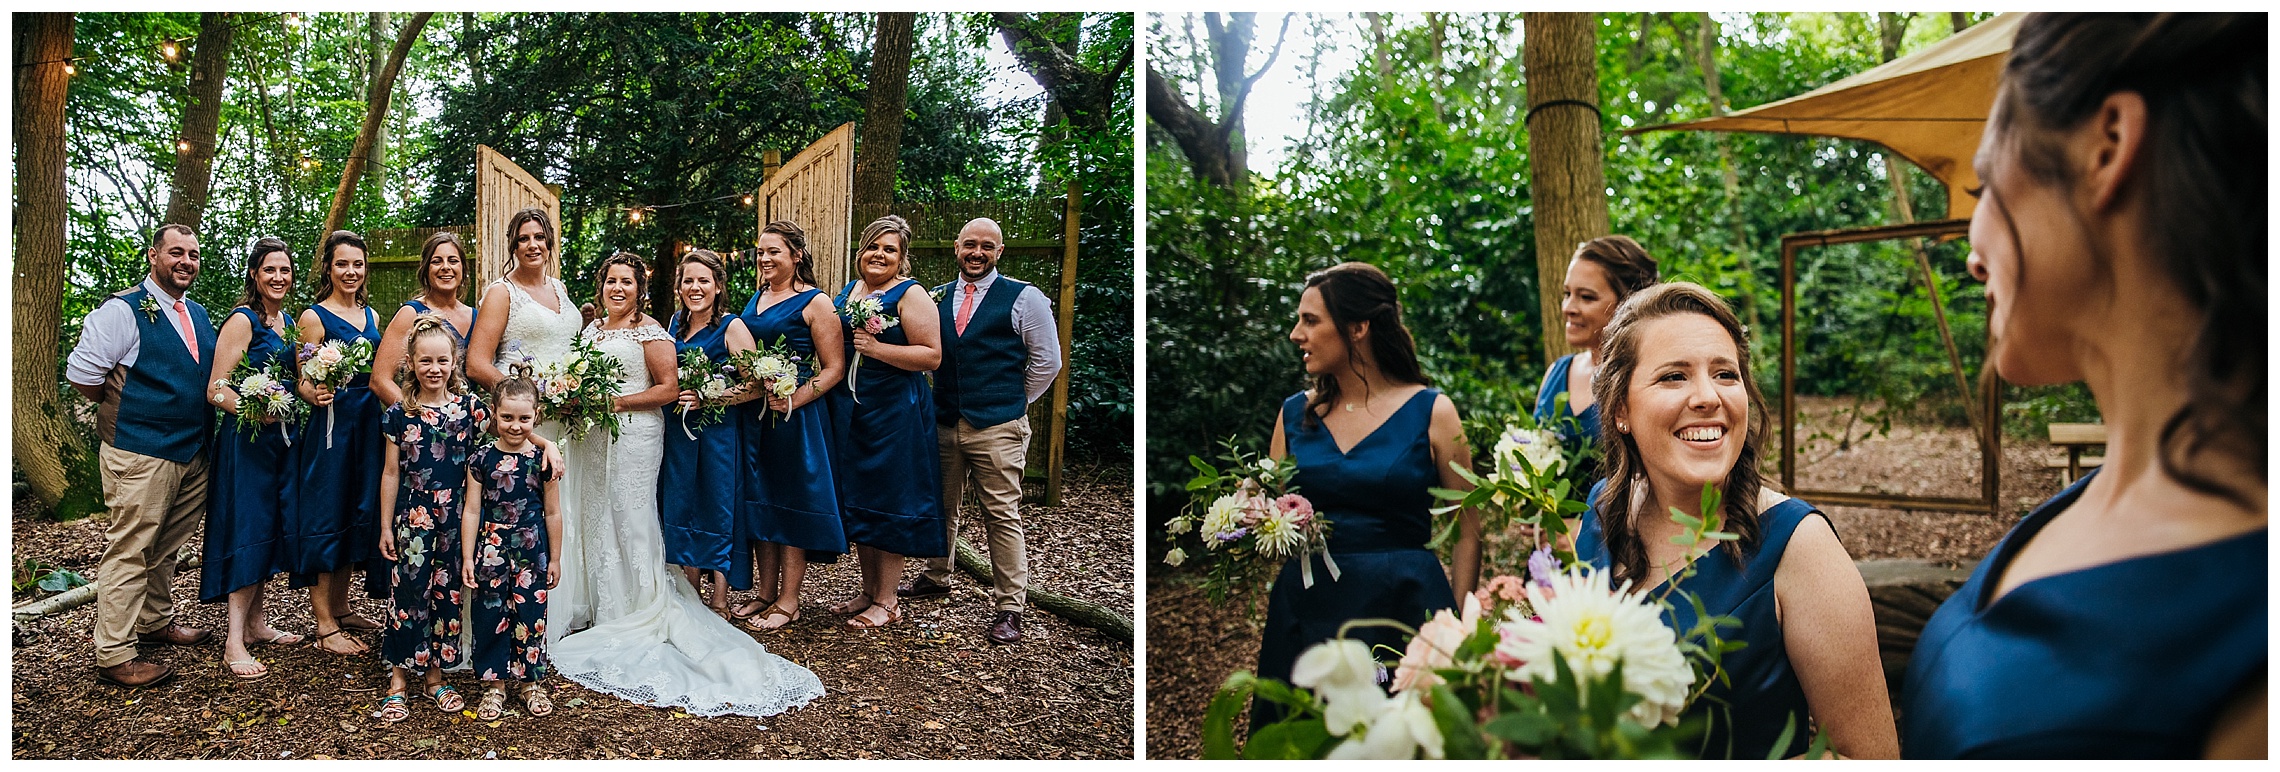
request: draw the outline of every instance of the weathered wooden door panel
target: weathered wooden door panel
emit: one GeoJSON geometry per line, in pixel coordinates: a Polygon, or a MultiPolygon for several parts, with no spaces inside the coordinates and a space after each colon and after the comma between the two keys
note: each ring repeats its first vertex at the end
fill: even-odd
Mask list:
{"type": "Polygon", "coordinates": [[[505,232],[507,222],[517,211],[533,207],[545,210],[556,234],[554,257],[545,271],[549,277],[560,277],[560,236],[562,225],[558,195],[511,160],[488,146],[478,144],[476,170],[476,211],[473,248],[478,256],[474,269],[475,287],[480,288],[508,272],[511,235],[505,232]]]}
{"type": "Polygon", "coordinates": [[[759,187],[756,204],[760,229],[772,221],[787,220],[799,225],[807,236],[809,251],[820,287],[834,292],[851,276],[852,174],[854,163],[854,124],[847,122],[797,154],[759,187]]]}

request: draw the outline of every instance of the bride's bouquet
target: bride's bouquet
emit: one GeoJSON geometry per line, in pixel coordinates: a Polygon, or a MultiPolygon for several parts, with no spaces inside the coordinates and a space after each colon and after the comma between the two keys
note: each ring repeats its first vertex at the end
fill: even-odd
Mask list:
{"type": "Polygon", "coordinates": [[[298,398],[278,373],[278,364],[272,363],[256,369],[251,360],[241,360],[230,376],[216,384],[228,387],[238,395],[238,410],[235,416],[236,426],[251,442],[265,415],[275,421],[286,444],[290,447],[290,435],[285,426],[304,417],[307,411],[307,403],[298,398]]]}
{"type": "MultiPolygon", "coordinates": [[[[700,348],[687,348],[682,350],[679,363],[678,378],[683,388],[695,391],[699,401],[697,426],[702,427],[721,420],[727,406],[724,401],[727,391],[735,379],[735,366],[731,364],[716,364],[700,348]]],[[[681,421],[685,436],[692,441],[696,440],[689,422],[689,411],[685,410],[681,414],[681,421]]]]}
{"type": "Polygon", "coordinates": [[[1215,598],[1224,598],[1230,589],[1255,587],[1294,555],[1301,558],[1301,579],[1306,588],[1314,585],[1312,554],[1319,552],[1334,582],[1340,571],[1326,549],[1329,525],[1290,481],[1297,471],[1293,459],[1274,460],[1242,450],[1231,439],[1224,442],[1222,460],[1230,465],[1225,472],[1199,457],[1190,455],[1189,462],[1199,473],[1185,486],[1192,496],[1190,505],[1166,525],[1173,544],[1164,561],[1176,567],[1191,561],[1202,563],[1205,589],[1215,598]]]}
{"type": "MultiPolygon", "coordinates": [[[[329,340],[321,344],[303,344],[298,353],[301,378],[326,387],[336,392],[348,383],[356,375],[369,371],[375,348],[370,341],[360,339],[351,344],[338,340],[329,340]]],[[[326,447],[332,448],[335,419],[334,406],[327,404],[326,447]]]]}
{"type": "Polygon", "coordinates": [[[539,374],[538,383],[542,413],[565,423],[569,440],[581,440],[593,429],[606,428],[614,440],[620,433],[620,416],[613,408],[618,386],[624,377],[624,366],[617,358],[595,349],[590,341],[581,336],[572,340],[570,355],[561,362],[545,368],[539,374]]]}
{"type": "MultiPolygon", "coordinates": [[[[899,318],[888,314],[881,298],[882,293],[875,292],[867,297],[851,300],[839,311],[849,329],[862,331],[875,336],[900,324],[899,318]]],[[[855,402],[860,403],[856,390],[857,373],[862,362],[862,355],[857,351],[848,372],[848,384],[851,397],[855,402]]]]}
{"type": "MultiPolygon", "coordinates": [[[[731,366],[742,374],[747,382],[763,389],[770,397],[788,399],[800,385],[799,366],[803,360],[789,345],[784,337],[780,336],[772,342],[757,345],[754,349],[733,354],[731,358],[731,366]]],[[[777,417],[770,415],[771,425],[777,417]]]]}

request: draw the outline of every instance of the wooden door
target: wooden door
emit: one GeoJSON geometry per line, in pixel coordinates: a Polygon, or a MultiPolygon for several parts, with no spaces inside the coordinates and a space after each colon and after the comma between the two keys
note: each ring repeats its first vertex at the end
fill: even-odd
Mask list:
{"type": "Polygon", "coordinates": [[[562,225],[558,195],[511,160],[488,146],[478,144],[476,171],[476,211],[474,235],[477,258],[474,271],[477,296],[494,279],[504,275],[510,267],[509,250],[511,235],[506,232],[507,222],[518,211],[533,207],[545,210],[556,234],[554,256],[545,272],[551,277],[560,277],[562,225]]]}
{"type": "Polygon", "coordinates": [[[755,202],[760,228],[773,221],[790,221],[799,225],[807,235],[808,249],[820,287],[833,293],[851,276],[852,174],[854,163],[854,124],[850,122],[837,128],[803,150],[760,185],[755,202]]]}

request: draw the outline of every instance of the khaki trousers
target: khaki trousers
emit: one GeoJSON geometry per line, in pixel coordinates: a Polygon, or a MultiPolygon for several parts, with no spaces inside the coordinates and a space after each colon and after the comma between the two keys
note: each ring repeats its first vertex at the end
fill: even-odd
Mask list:
{"type": "Polygon", "coordinates": [[[1000,611],[1025,611],[1028,574],[1024,536],[1020,517],[1021,485],[1031,430],[1026,415],[1017,420],[979,430],[962,418],[952,427],[937,427],[943,485],[943,508],[953,557],[927,559],[926,577],[938,583],[948,584],[953,567],[958,514],[969,474],[978,488],[993,577],[991,596],[1000,611]]]}
{"type": "Polygon", "coordinates": [[[100,478],[110,519],[105,535],[107,544],[98,566],[97,619],[94,634],[98,667],[111,667],[136,658],[138,634],[161,630],[174,622],[171,586],[175,576],[178,551],[200,528],[205,509],[210,460],[204,453],[185,464],[117,449],[106,443],[99,446],[100,478]]]}

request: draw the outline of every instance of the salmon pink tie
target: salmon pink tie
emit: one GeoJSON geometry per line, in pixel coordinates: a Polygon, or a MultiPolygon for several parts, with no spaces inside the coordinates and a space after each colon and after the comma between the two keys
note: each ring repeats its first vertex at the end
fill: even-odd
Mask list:
{"type": "Polygon", "coordinates": [[[193,333],[190,326],[190,318],[187,313],[184,301],[176,300],[172,303],[178,319],[177,327],[183,338],[190,354],[193,358],[194,362],[199,361],[199,350],[193,333]]]}
{"type": "Polygon", "coordinates": [[[964,333],[968,325],[975,295],[977,290],[977,285],[973,283],[963,283],[964,291],[959,310],[955,320],[957,330],[960,335],[964,333]]]}

